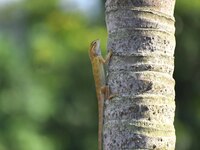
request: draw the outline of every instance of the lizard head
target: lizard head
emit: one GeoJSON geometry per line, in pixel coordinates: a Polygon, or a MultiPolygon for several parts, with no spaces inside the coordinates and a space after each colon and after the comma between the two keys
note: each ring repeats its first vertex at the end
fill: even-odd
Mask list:
{"type": "Polygon", "coordinates": [[[91,60],[92,59],[96,56],[100,56],[101,54],[100,45],[100,41],[98,38],[96,41],[95,39],[92,43],[91,41],[89,52],[89,56],[91,60]]]}

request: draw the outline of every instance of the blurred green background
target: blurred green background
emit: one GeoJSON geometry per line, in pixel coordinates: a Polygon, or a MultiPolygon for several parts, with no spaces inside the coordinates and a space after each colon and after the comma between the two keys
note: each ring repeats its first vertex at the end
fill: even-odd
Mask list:
{"type": "MultiPolygon", "coordinates": [[[[0,0],[0,150],[97,150],[97,104],[90,62],[88,56],[88,47],[91,41],[97,38],[101,39],[101,45],[105,55],[107,33],[105,28],[104,11],[104,2],[100,0],[94,0],[90,1],[84,0],[20,0],[11,2],[0,0]]],[[[175,123],[177,139],[177,150],[200,150],[200,58],[200,0],[177,0],[175,12],[176,22],[176,36],[177,44],[175,54],[175,71],[174,76],[176,80],[176,114],[175,123]]]]}

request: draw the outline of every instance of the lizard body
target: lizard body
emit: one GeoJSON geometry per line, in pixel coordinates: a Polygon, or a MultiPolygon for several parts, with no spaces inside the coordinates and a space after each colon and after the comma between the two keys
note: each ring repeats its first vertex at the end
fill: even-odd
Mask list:
{"type": "Polygon", "coordinates": [[[103,123],[103,115],[104,101],[105,99],[109,99],[109,89],[107,85],[106,87],[106,82],[104,68],[104,64],[109,60],[111,56],[111,52],[109,52],[105,60],[102,56],[101,53],[100,44],[100,40],[96,40],[91,43],[89,51],[89,56],[91,61],[93,74],[95,82],[96,91],[98,102],[98,150],[102,150],[102,141],[103,123]]]}

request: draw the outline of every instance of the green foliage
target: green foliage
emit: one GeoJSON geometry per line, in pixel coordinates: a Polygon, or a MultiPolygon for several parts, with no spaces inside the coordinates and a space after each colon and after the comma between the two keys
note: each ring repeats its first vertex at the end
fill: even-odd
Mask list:
{"type": "MultiPolygon", "coordinates": [[[[94,20],[90,20],[86,18],[80,13],[75,14],[59,9],[58,0],[40,1],[28,0],[30,1],[24,1],[19,5],[10,6],[5,9],[1,10],[0,21],[0,94],[0,150],[92,150],[97,149],[97,105],[91,67],[88,56],[88,47],[91,41],[100,37],[102,44],[102,49],[106,50],[106,39],[107,35],[105,27],[95,24],[94,20]]],[[[200,43],[198,42],[200,28],[199,8],[200,2],[197,0],[193,3],[183,0],[179,0],[176,7],[177,41],[175,68],[177,113],[176,117],[177,149],[185,150],[194,149],[200,149],[198,140],[200,136],[198,129],[200,124],[199,97],[200,82],[199,78],[200,74],[200,65],[199,61],[200,53],[200,43]]]]}
{"type": "Polygon", "coordinates": [[[192,13],[196,12],[197,14],[199,11],[200,5],[200,1],[198,0],[194,0],[190,1],[186,0],[176,0],[176,4],[178,11],[181,11],[186,13],[187,11],[187,13],[191,11],[192,11],[192,13]]]}
{"type": "MultiPolygon", "coordinates": [[[[20,6],[16,6],[20,11],[27,14],[20,16],[17,21],[11,17],[5,22],[10,23],[16,24],[20,23],[26,26],[19,26],[19,30],[23,34],[19,37],[15,35],[18,31],[12,30],[8,27],[2,27],[0,39],[0,117],[1,122],[0,127],[0,150],[62,150],[97,149],[97,102],[95,100],[95,93],[90,63],[88,57],[88,49],[90,42],[98,37],[105,43],[101,46],[105,49],[106,32],[105,28],[99,26],[91,27],[87,22],[89,21],[79,14],[69,14],[59,9],[57,1],[52,0],[47,3],[44,1],[26,1],[20,6]],[[7,31],[11,31],[7,36],[7,31]]],[[[16,10],[8,8],[10,11],[10,17],[16,10]]]]}
{"type": "MultiPolygon", "coordinates": [[[[177,5],[177,9],[175,10],[176,22],[177,33],[176,34],[177,44],[175,54],[175,74],[174,74],[176,82],[176,104],[177,108],[176,113],[176,118],[175,122],[177,138],[177,149],[184,150],[196,149],[200,149],[200,145],[198,141],[200,135],[198,131],[200,123],[199,120],[200,113],[199,109],[200,101],[200,91],[199,93],[200,85],[200,65],[199,61],[200,55],[200,45],[199,41],[200,23],[199,11],[200,3],[199,1],[195,1],[195,3],[187,1],[188,5],[177,5]]],[[[186,3],[186,1],[181,2],[179,1],[176,3],[186,3]]]]}

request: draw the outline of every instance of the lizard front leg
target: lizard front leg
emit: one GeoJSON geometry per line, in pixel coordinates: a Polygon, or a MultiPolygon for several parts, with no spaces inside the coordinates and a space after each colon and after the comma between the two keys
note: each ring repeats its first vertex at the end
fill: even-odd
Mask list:
{"type": "Polygon", "coordinates": [[[110,49],[110,52],[106,55],[105,60],[101,55],[100,60],[103,64],[104,64],[109,62],[112,55],[112,51],[110,49]]]}

